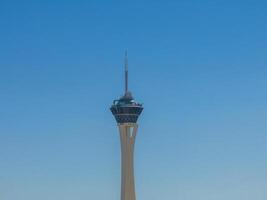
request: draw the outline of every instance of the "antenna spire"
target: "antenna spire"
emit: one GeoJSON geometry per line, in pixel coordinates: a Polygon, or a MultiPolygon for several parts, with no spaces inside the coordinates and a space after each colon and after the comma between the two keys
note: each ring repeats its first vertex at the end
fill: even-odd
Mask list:
{"type": "Polygon", "coordinates": [[[125,51],[125,56],[124,60],[125,68],[125,95],[128,91],[128,54],[126,49],[125,51]]]}

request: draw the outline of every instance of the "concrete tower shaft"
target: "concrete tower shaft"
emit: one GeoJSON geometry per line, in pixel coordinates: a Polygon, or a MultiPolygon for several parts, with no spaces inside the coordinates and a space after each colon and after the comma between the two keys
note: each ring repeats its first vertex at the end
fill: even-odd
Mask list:
{"type": "Polygon", "coordinates": [[[138,125],[134,123],[125,123],[123,124],[118,124],[119,128],[121,144],[121,170],[122,168],[121,175],[121,200],[134,200],[136,199],[135,195],[135,191],[134,170],[134,147],[137,130],[138,125]]]}

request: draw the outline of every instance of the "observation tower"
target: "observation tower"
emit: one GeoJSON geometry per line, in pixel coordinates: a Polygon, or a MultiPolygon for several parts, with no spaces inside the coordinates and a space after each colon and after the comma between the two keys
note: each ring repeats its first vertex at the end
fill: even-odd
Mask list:
{"type": "Polygon", "coordinates": [[[137,120],[143,109],[142,104],[136,102],[133,97],[131,93],[128,89],[128,61],[127,52],[125,52],[125,93],[119,100],[114,100],[112,105],[110,109],[116,120],[119,130],[121,145],[121,200],[135,200],[135,193],[134,172],[134,145],[138,127],[137,120]]]}

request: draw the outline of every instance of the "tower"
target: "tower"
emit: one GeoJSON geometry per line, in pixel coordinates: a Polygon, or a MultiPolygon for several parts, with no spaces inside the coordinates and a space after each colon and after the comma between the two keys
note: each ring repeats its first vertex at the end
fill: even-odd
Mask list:
{"type": "Polygon", "coordinates": [[[119,100],[114,100],[112,105],[110,109],[116,120],[119,130],[121,145],[121,200],[135,200],[135,195],[134,172],[134,148],[135,140],[137,132],[138,125],[137,124],[137,120],[143,109],[142,104],[135,102],[133,97],[131,93],[128,89],[128,61],[127,52],[125,52],[125,93],[119,100]]]}

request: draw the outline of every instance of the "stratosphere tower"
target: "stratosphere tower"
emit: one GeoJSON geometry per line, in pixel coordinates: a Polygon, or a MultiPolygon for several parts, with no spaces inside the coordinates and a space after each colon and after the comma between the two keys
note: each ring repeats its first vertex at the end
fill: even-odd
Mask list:
{"type": "Polygon", "coordinates": [[[131,93],[128,89],[128,63],[127,50],[125,53],[125,93],[119,100],[114,100],[112,105],[110,109],[116,120],[119,130],[121,145],[121,200],[136,200],[135,194],[134,171],[134,145],[138,127],[137,120],[143,109],[142,104],[136,102],[133,97],[131,93]]]}

